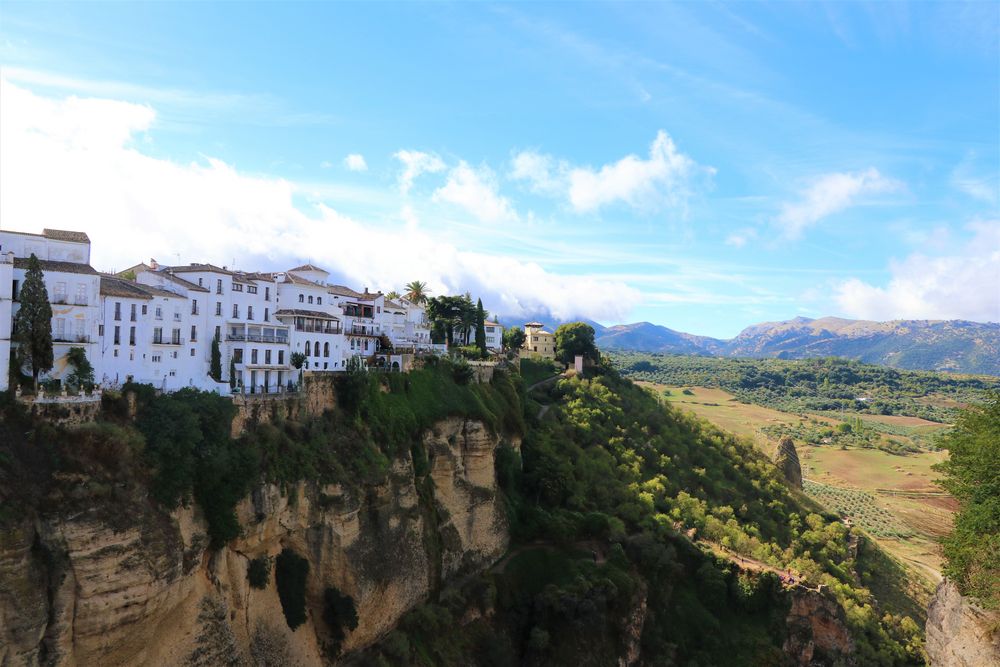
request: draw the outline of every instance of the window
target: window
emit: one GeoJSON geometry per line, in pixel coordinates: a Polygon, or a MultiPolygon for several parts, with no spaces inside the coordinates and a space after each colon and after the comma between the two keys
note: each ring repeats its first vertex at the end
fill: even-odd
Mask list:
{"type": "Polygon", "coordinates": [[[80,305],[88,305],[87,292],[87,287],[85,283],[78,283],[76,293],[75,304],[80,305]]]}
{"type": "Polygon", "coordinates": [[[330,349],[329,342],[325,342],[327,343],[324,343],[324,357],[329,357],[330,355],[330,349]]]}
{"type": "Polygon", "coordinates": [[[266,308],[264,310],[264,320],[265,322],[269,321],[269,310],[270,309],[266,308]]]}
{"type": "Polygon", "coordinates": [[[192,342],[196,342],[197,340],[197,327],[194,325],[191,326],[190,337],[190,341],[192,342]]]}
{"type": "Polygon", "coordinates": [[[311,346],[310,341],[307,340],[305,343],[305,356],[310,356],[311,352],[311,346]]]}
{"type": "Polygon", "coordinates": [[[54,321],[53,336],[55,340],[63,340],[65,336],[65,318],[55,318],[54,321]]]}
{"type": "Polygon", "coordinates": [[[214,338],[217,340],[221,340],[221,327],[216,325],[215,330],[215,334],[214,338]]]}
{"type": "Polygon", "coordinates": [[[204,278],[200,277],[198,279],[198,284],[199,286],[203,286],[203,279],[204,278]]]}
{"type": "Polygon", "coordinates": [[[304,303],[304,298],[305,300],[304,294],[299,293],[299,301],[300,303],[304,303]]]}
{"type": "Polygon", "coordinates": [[[249,285],[247,288],[247,292],[251,294],[256,294],[258,289],[257,287],[253,285],[249,285]]]}
{"type": "Polygon", "coordinates": [[[321,342],[317,341],[314,344],[314,356],[320,357],[320,343],[321,342]]]}
{"type": "Polygon", "coordinates": [[[220,302],[216,302],[215,315],[218,316],[222,316],[222,303],[220,302]]]}
{"type": "MultiPolygon", "coordinates": [[[[130,361],[134,361],[135,359],[135,352],[134,350],[130,350],[129,357],[130,361]]],[[[116,352],[117,354],[117,349],[116,352]]]]}
{"type": "Polygon", "coordinates": [[[118,357],[119,353],[119,351],[116,347],[113,352],[114,357],[118,357]]]}
{"type": "Polygon", "coordinates": [[[269,287],[265,287],[265,299],[266,301],[270,301],[270,296],[269,287]]]}
{"type": "Polygon", "coordinates": [[[129,345],[134,346],[136,343],[136,327],[131,325],[130,330],[129,341],[129,345]]]}
{"type": "Polygon", "coordinates": [[[178,358],[178,353],[175,349],[175,351],[172,351],[171,355],[174,359],[178,358]]]}
{"type": "Polygon", "coordinates": [[[251,350],[251,364],[257,364],[258,362],[258,350],[255,348],[251,350]]]}
{"type": "Polygon", "coordinates": [[[278,350],[277,359],[277,361],[279,365],[283,365],[284,363],[284,350],[278,350]]]}
{"type": "Polygon", "coordinates": [[[249,320],[253,320],[253,308],[251,304],[247,309],[247,319],[249,320]]]}
{"type": "Polygon", "coordinates": [[[322,297],[316,297],[316,303],[319,305],[323,304],[322,303],[322,297]]]}
{"type": "Polygon", "coordinates": [[[173,319],[175,321],[181,321],[181,314],[179,310],[180,309],[176,307],[174,308],[173,319]]]}
{"type": "Polygon", "coordinates": [[[269,349],[265,350],[265,361],[264,359],[265,364],[270,365],[271,363],[271,351],[272,350],[269,349]]]}
{"type": "Polygon", "coordinates": [[[234,363],[243,363],[243,348],[238,348],[233,350],[233,359],[234,363]]]}
{"type": "Polygon", "coordinates": [[[381,308],[382,307],[378,306],[376,308],[377,313],[381,313],[381,308]]]}
{"type": "Polygon", "coordinates": [[[223,286],[222,279],[217,279],[216,289],[216,293],[218,294],[222,294],[223,292],[223,286]]]}
{"type": "Polygon", "coordinates": [[[114,307],[114,318],[113,316],[114,321],[121,321],[121,302],[115,302],[114,307]]]}
{"type": "Polygon", "coordinates": [[[233,282],[232,285],[232,291],[238,292],[242,292],[243,290],[243,285],[239,283],[233,282]]]}
{"type": "Polygon", "coordinates": [[[103,338],[105,334],[105,327],[103,324],[99,324],[98,327],[98,335],[103,338]]]}
{"type": "Polygon", "coordinates": [[[308,298],[308,303],[311,304],[314,302],[314,297],[310,295],[308,298]]]}
{"type": "Polygon", "coordinates": [[[172,336],[171,343],[178,346],[181,342],[181,330],[178,328],[174,328],[172,331],[172,336]]]}
{"type": "Polygon", "coordinates": [[[137,305],[133,303],[130,307],[130,321],[134,322],[137,321],[137,305]]]}
{"type": "Polygon", "coordinates": [[[120,345],[120,326],[114,326],[113,345],[120,345]]]}
{"type": "Polygon", "coordinates": [[[153,363],[160,363],[163,357],[159,354],[155,354],[153,355],[152,355],[151,359],[153,363]]]}
{"type": "Polygon", "coordinates": [[[53,303],[66,303],[66,282],[57,282],[55,285],[53,303]]]}
{"type": "Polygon", "coordinates": [[[196,352],[197,351],[193,348],[191,348],[190,351],[190,356],[193,357],[195,356],[196,352]]]}
{"type": "Polygon", "coordinates": [[[234,319],[238,318],[239,314],[239,305],[234,303],[233,306],[233,312],[232,316],[234,319]]]}
{"type": "Polygon", "coordinates": [[[146,304],[143,304],[141,308],[141,311],[142,315],[147,315],[148,310],[146,304]]]}
{"type": "Polygon", "coordinates": [[[13,280],[12,285],[12,301],[19,301],[19,280],[13,280]]]}
{"type": "Polygon", "coordinates": [[[158,327],[153,329],[153,340],[154,344],[162,344],[162,328],[158,327]]]}
{"type": "Polygon", "coordinates": [[[198,303],[196,299],[193,299],[192,302],[191,314],[194,315],[198,315],[198,303]]]}
{"type": "Polygon", "coordinates": [[[155,319],[160,320],[162,320],[162,307],[160,306],[156,306],[155,311],[155,319]]]}
{"type": "MultiPolygon", "coordinates": [[[[176,371],[174,370],[170,370],[169,372],[169,376],[171,377],[175,377],[176,375],[176,371]]],[[[176,359],[176,352],[174,356],[176,359]]]]}

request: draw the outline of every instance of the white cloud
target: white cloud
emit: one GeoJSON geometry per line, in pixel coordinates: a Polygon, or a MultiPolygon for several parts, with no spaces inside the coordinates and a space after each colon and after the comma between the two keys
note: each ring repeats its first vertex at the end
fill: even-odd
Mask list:
{"type": "Polygon", "coordinates": [[[437,294],[468,290],[480,296],[491,311],[514,316],[545,311],[559,319],[580,316],[603,319],[623,319],[640,298],[638,292],[621,281],[589,276],[553,274],[534,262],[483,253],[468,252],[420,230],[413,209],[400,205],[400,216],[357,220],[320,204],[300,211],[293,203],[309,190],[282,179],[249,176],[214,158],[185,165],[144,155],[130,140],[153,125],[156,114],[148,107],[110,100],[53,99],[39,96],[0,80],[0,218],[5,228],[33,231],[52,226],[85,230],[92,239],[93,264],[100,269],[120,269],[153,256],[163,263],[206,261],[249,269],[276,270],[308,260],[324,265],[337,279],[358,287],[393,289],[413,279],[426,280],[437,294]]]}
{"type": "Polygon", "coordinates": [[[348,170],[355,172],[362,172],[367,171],[368,167],[365,158],[360,154],[348,154],[344,159],[344,163],[348,170]]]}
{"type": "Polygon", "coordinates": [[[493,172],[486,166],[475,170],[462,160],[457,166],[450,170],[445,185],[435,191],[433,197],[433,201],[445,201],[461,207],[483,222],[493,223],[514,220],[518,217],[508,199],[498,193],[499,186],[493,172]]]}
{"type": "Polygon", "coordinates": [[[320,163],[320,167],[323,169],[328,169],[332,168],[333,164],[329,161],[324,160],[320,163]]]}
{"type": "Polygon", "coordinates": [[[414,180],[423,173],[436,173],[445,170],[445,164],[436,154],[417,151],[400,150],[393,156],[402,163],[404,167],[399,177],[399,188],[402,195],[407,195],[412,187],[414,180]]]}
{"type": "Polygon", "coordinates": [[[978,221],[968,226],[974,235],[961,253],[936,256],[915,253],[890,266],[892,277],[884,288],[854,278],[837,285],[835,296],[838,305],[847,315],[867,319],[961,319],[1000,322],[1000,220],[978,221]]]}
{"type": "Polygon", "coordinates": [[[604,165],[598,170],[588,167],[574,167],[563,161],[556,161],[553,157],[530,151],[519,152],[512,161],[511,178],[528,182],[533,191],[545,194],[564,196],[573,210],[579,213],[589,212],[620,201],[638,210],[652,211],[668,208],[685,210],[688,199],[700,185],[699,181],[709,178],[715,173],[714,168],[700,166],[688,156],[680,152],[668,134],[661,130],[657,134],[650,147],[648,160],[634,155],[628,155],[615,162],[604,165]]]}
{"type": "Polygon", "coordinates": [[[1000,174],[995,173],[991,174],[977,173],[974,154],[970,153],[951,173],[951,184],[960,191],[973,198],[989,204],[997,204],[1000,199],[1000,174]]]}
{"type": "Polygon", "coordinates": [[[860,172],[836,173],[826,174],[814,180],[804,191],[799,202],[785,204],[776,220],[777,225],[782,228],[785,237],[791,239],[798,238],[806,228],[815,224],[823,218],[860,203],[860,199],[869,195],[898,192],[905,187],[902,182],[883,176],[876,168],[871,168],[860,172]]]}
{"type": "Polygon", "coordinates": [[[743,228],[730,233],[725,240],[726,244],[737,248],[741,248],[746,245],[747,242],[756,238],[758,234],[754,228],[743,228]]]}

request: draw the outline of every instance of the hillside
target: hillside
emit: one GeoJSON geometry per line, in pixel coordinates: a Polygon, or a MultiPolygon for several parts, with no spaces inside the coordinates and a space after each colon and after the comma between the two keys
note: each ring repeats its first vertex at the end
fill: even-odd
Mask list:
{"type": "Polygon", "coordinates": [[[737,357],[771,357],[794,359],[835,356],[909,370],[936,370],[965,373],[1000,375],[1000,324],[962,321],[897,320],[886,322],[852,320],[830,317],[815,319],[798,317],[787,321],[761,323],[748,327],[733,339],[722,340],[677,332],[662,326],[645,323],[612,326],[598,332],[597,341],[600,348],[664,353],[713,355],[737,357]]]}
{"type": "Polygon", "coordinates": [[[0,663],[209,665],[220,664],[534,665],[679,664],[746,665],[920,664],[922,610],[904,591],[906,574],[872,542],[786,485],[777,469],[751,445],[684,416],[608,368],[595,368],[593,377],[564,379],[527,394],[517,370],[497,371],[490,382],[478,385],[460,364],[431,359],[426,368],[406,375],[348,374],[309,385],[304,396],[240,407],[220,397],[189,391],[161,395],[137,385],[107,396],[98,422],[63,426],[35,418],[10,398],[0,405],[0,501],[0,619],[0,663]]]}

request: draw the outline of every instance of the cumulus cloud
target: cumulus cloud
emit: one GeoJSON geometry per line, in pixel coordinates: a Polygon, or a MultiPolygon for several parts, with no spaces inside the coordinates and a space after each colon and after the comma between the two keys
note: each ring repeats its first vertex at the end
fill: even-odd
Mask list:
{"type": "Polygon", "coordinates": [[[450,170],[445,185],[435,191],[433,197],[433,201],[444,201],[461,207],[483,222],[493,223],[518,219],[516,214],[508,199],[499,195],[499,187],[493,172],[485,166],[475,170],[462,160],[457,166],[450,170]]]}
{"type": "Polygon", "coordinates": [[[834,294],[838,305],[847,315],[867,319],[961,319],[1000,322],[1000,220],[976,221],[969,226],[973,236],[961,253],[933,256],[917,253],[890,265],[891,278],[886,286],[878,286],[853,278],[838,285],[834,294]]]}
{"type": "Polygon", "coordinates": [[[792,239],[800,237],[804,230],[828,216],[860,203],[863,198],[870,195],[898,192],[906,187],[902,182],[883,176],[876,168],[870,168],[864,171],[826,174],[816,179],[806,188],[798,202],[785,204],[775,222],[781,227],[786,238],[792,239]]]}
{"type": "Polygon", "coordinates": [[[362,172],[367,171],[368,167],[365,158],[360,154],[355,153],[347,155],[344,159],[344,163],[348,170],[355,172],[362,172]]]}
{"type": "Polygon", "coordinates": [[[684,210],[688,200],[698,187],[715,173],[714,168],[701,166],[688,156],[680,152],[669,135],[661,129],[650,146],[648,160],[632,154],[596,169],[590,167],[572,166],[565,161],[532,151],[517,153],[512,161],[511,178],[527,182],[534,192],[565,197],[571,208],[578,213],[590,212],[604,206],[620,202],[639,210],[652,211],[668,208],[684,210]]]}
{"type": "Polygon", "coordinates": [[[416,178],[424,173],[436,173],[445,170],[445,164],[436,154],[417,151],[400,150],[393,156],[403,164],[403,169],[399,177],[399,191],[404,195],[408,194],[416,178]]]}
{"type": "Polygon", "coordinates": [[[92,263],[99,269],[121,269],[154,256],[162,263],[206,261],[253,270],[278,270],[308,260],[323,265],[347,285],[388,290],[415,279],[426,280],[436,294],[470,291],[481,296],[488,310],[513,316],[544,311],[559,319],[582,316],[598,319],[623,319],[639,299],[638,291],[619,281],[587,276],[555,275],[538,264],[514,258],[465,251],[421,230],[413,209],[403,205],[399,220],[358,220],[320,204],[303,210],[293,204],[305,192],[294,183],[276,178],[249,176],[214,158],[186,165],[145,155],[136,146],[135,137],[154,126],[155,112],[148,107],[110,100],[42,97],[0,79],[0,216],[5,228],[34,231],[50,226],[85,230],[92,238],[92,263]]]}

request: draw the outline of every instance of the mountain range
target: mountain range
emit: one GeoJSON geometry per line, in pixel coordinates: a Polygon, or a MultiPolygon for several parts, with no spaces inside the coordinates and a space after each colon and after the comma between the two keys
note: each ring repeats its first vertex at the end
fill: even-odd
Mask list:
{"type": "Polygon", "coordinates": [[[727,340],[689,334],[647,322],[617,325],[606,327],[594,322],[587,322],[595,328],[597,345],[603,350],[626,350],[659,353],[746,357],[773,357],[791,359],[832,356],[842,357],[904,369],[949,371],[953,372],[1000,375],[1000,324],[953,320],[897,320],[882,322],[826,317],[816,319],[797,317],[790,320],[757,324],[747,327],[734,338],[727,340]]]}

